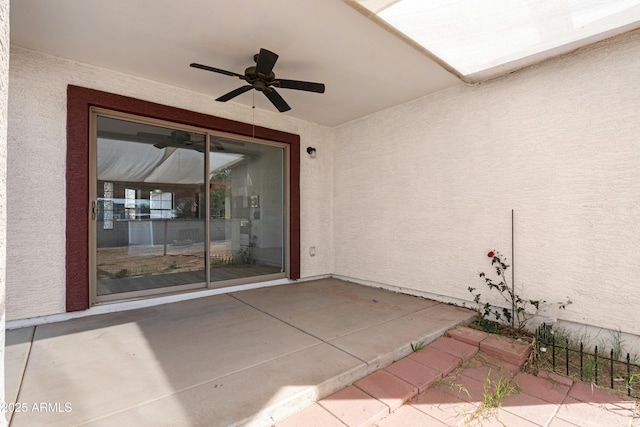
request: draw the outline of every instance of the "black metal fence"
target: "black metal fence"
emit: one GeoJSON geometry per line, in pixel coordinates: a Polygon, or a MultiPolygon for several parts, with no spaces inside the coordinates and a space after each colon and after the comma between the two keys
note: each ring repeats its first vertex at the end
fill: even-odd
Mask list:
{"type": "Polygon", "coordinates": [[[621,348],[615,350],[612,348],[608,351],[600,349],[596,345],[592,350],[586,351],[583,343],[570,343],[568,338],[556,338],[549,327],[543,325],[536,331],[536,351],[542,368],[598,385],[606,386],[619,391],[626,391],[627,396],[640,400],[640,366],[634,357],[633,362],[630,354],[626,352],[626,358],[621,353],[621,348]]]}

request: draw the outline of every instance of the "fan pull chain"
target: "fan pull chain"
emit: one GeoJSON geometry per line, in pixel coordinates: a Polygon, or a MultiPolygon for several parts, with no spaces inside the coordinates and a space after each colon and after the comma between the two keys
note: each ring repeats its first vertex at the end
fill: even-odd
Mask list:
{"type": "Polygon", "coordinates": [[[255,91],[252,91],[252,123],[253,121],[252,130],[252,137],[255,138],[255,91]]]}

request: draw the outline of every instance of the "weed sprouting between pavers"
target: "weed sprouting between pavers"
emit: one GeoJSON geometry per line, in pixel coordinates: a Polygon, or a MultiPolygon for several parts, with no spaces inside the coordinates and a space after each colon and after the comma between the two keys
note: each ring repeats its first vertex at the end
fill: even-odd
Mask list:
{"type": "Polygon", "coordinates": [[[483,385],[483,399],[478,409],[474,415],[474,418],[485,419],[497,414],[498,409],[502,406],[503,400],[507,397],[515,393],[519,393],[520,391],[519,387],[512,385],[511,380],[506,378],[502,375],[495,381],[491,379],[491,370],[490,368],[483,385]]]}
{"type": "Polygon", "coordinates": [[[414,343],[410,343],[411,348],[413,352],[418,352],[424,350],[425,346],[425,342],[423,341],[421,341],[415,344],[414,343]]]}
{"type": "Polygon", "coordinates": [[[520,393],[520,389],[519,385],[513,383],[513,378],[508,374],[506,375],[502,373],[495,379],[494,367],[480,356],[476,357],[459,366],[456,370],[444,378],[434,383],[440,387],[448,393],[462,400],[465,395],[470,401],[472,397],[465,385],[459,382],[461,377],[466,369],[474,367],[477,364],[488,367],[488,372],[483,382],[482,395],[479,396],[477,409],[460,413],[466,418],[465,425],[476,420],[481,422],[487,420],[493,416],[497,416],[498,410],[502,405],[504,399],[513,394],[520,393]]]}

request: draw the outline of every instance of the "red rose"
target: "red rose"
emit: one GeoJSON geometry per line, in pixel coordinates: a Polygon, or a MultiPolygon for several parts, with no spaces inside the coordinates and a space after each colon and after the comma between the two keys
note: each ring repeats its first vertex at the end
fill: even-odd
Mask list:
{"type": "Polygon", "coordinates": [[[492,258],[494,256],[494,252],[492,251],[490,252],[486,255],[490,258],[492,258]]]}

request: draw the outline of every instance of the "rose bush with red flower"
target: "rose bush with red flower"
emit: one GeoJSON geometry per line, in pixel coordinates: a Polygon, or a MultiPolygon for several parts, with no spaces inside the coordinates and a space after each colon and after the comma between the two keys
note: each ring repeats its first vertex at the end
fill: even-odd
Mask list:
{"type": "Polygon", "coordinates": [[[479,306],[478,311],[481,323],[493,317],[493,320],[500,322],[504,320],[517,330],[522,330],[526,325],[527,320],[526,311],[526,305],[531,305],[538,311],[540,301],[536,300],[525,300],[515,293],[512,288],[508,285],[505,273],[509,266],[504,262],[501,254],[496,251],[491,251],[486,254],[491,260],[491,266],[495,268],[495,272],[499,280],[497,281],[487,276],[484,272],[480,272],[478,276],[483,279],[490,290],[494,289],[498,291],[503,300],[509,304],[509,308],[496,307],[487,302],[483,304],[481,301],[481,293],[475,293],[476,289],[473,287],[468,287],[468,291],[474,296],[474,302],[479,306]]]}

